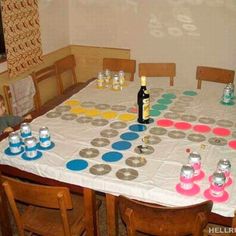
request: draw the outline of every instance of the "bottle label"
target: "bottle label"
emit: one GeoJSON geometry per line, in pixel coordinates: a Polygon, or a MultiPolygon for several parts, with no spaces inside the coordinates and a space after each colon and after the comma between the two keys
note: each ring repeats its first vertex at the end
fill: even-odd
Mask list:
{"type": "Polygon", "coordinates": [[[150,118],[150,111],[149,113],[150,109],[150,99],[148,98],[144,99],[143,100],[143,119],[146,120],[150,118]]]}

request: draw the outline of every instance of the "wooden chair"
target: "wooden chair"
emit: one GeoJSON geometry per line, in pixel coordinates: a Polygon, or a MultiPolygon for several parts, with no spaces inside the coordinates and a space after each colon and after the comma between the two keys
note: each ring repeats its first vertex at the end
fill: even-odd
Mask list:
{"type": "Polygon", "coordinates": [[[48,103],[52,101],[58,97],[61,93],[60,92],[60,86],[56,73],[55,65],[51,65],[53,66],[48,66],[37,71],[32,73],[32,77],[34,81],[36,90],[37,110],[40,110],[44,104],[48,103]],[[45,96],[46,92],[45,88],[49,86],[52,87],[55,87],[54,94],[52,93],[46,95],[48,96],[43,102],[43,93],[45,96]],[[41,87],[44,83],[44,88],[42,87],[41,89],[41,87]]]}
{"type": "MultiPolygon", "coordinates": [[[[85,232],[84,210],[83,197],[78,195],[71,195],[67,187],[54,187],[22,182],[5,176],[1,176],[2,184],[11,208],[18,230],[19,236],[23,236],[25,231],[28,231],[34,234],[52,236],[58,236],[63,235],[68,236],[77,235],[81,235],[85,232]],[[30,205],[22,212],[19,211],[16,201],[30,205]]],[[[101,202],[97,200],[97,211],[101,202]]]]}
{"type": "Polygon", "coordinates": [[[226,69],[216,68],[212,67],[198,66],[196,72],[196,78],[198,81],[197,85],[197,89],[201,89],[202,80],[203,81],[207,81],[221,83],[227,84],[229,83],[233,83],[234,79],[235,71],[226,69]]]}
{"type": "Polygon", "coordinates": [[[208,222],[208,218],[211,211],[213,205],[212,201],[206,201],[202,203],[194,205],[183,207],[166,207],[160,206],[153,204],[146,203],[135,200],[129,199],[123,196],[119,196],[119,207],[122,218],[126,224],[128,236],[136,236],[136,231],[153,235],[172,236],[179,235],[189,235],[198,236],[202,235],[202,231],[206,226],[208,222]]]}
{"type": "Polygon", "coordinates": [[[150,77],[169,77],[170,81],[170,86],[173,86],[174,84],[174,78],[176,75],[176,64],[174,63],[140,63],[139,66],[139,77],[143,76],[150,77]]]}
{"type": "MultiPolygon", "coordinates": [[[[7,111],[8,109],[8,114],[13,115],[13,111],[11,99],[12,99],[12,94],[11,94],[9,85],[5,84],[7,85],[3,85],[3,90],[6,103],[7,111]]],[[[34,99],[34,105],[36,111],[37,109],[37,99],[35,94],[34,99]]],[[[29,112],[31,112],[30,110],[29,112]]]]}
{"type": "Polygon", "coordinates": [[[129,73],[130,75],[130,81],[133,81],[134,79],[134,75],[136,71],[136,60],[128,59],[110,58],[103,58],[103,70],[108,69],[112,71],[117,72],[121,70],[122,70],[126,73],[129,73]]]}
{"type": "MultiPolygon", "coordinates": [[[[76,64],[75,58],[74,55],[70,55],[56,61],[55,64],[57,74],[60,86],[60,89],[61,93],[65,93],[66,90],[69,90],[73,88],[77,85],[77,79],[75,70],[76,64]],[[65,82],[69,82],[64,80],[63,74],[67,72],[69,72],[71,73],[69,79],[71,80],[69,84],[69,87],[68,85],[66,89],[64,83],[65,82]]],[[[68,80],[67,78],[69,77],[66,77],[67,81],[68,80]]]]}

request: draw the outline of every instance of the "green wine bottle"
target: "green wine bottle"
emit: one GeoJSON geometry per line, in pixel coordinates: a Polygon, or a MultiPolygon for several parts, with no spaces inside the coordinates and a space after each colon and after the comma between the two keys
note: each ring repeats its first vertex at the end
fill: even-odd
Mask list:
{"type": "Polygon", "coordinates": [[[146,78],[147,77],[143,76],[141,78],[141,87],[139,91],[137,96],[138,112],[138,122],[141,123],[149,123],[150,113],[150,95],[146,87],[146,78]]]}

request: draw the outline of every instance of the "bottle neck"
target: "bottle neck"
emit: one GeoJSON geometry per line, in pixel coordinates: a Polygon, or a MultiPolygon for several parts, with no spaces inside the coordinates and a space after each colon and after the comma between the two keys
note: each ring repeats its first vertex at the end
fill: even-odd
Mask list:
{"type": "Polygon", "coordinates": [[[146,89],[146,78],[147,77],[143,76],[141,78],[141,87],[145,87],[146,89]]]}

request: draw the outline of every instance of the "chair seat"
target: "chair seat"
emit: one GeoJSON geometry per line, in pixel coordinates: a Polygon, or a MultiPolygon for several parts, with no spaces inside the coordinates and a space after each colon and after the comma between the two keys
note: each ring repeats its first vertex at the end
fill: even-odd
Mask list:
{"type": "MultiPolygon", "coordinates": [[[[29,206],[25,211],[22,216],[23,222],[25,222],[25,228],[31,232],[41,235],[50,236],[57,236],[64,235],[63,227],[59,210],[42,208],[41,207],[29,206]],[[41,225],[41,227],[38,226],[41,225]]],[[[67,211],[69,223],[70,230],[72,235],[81,235],[84,230],[85,232],[85,224],[83,220],[84,218],[84,208],[83,197],[78,195],[72,194],[73,209],[67,211]]],[[[97,200],[96,204],[97,210],[101,204],[101,200],[97,200]]]]}

